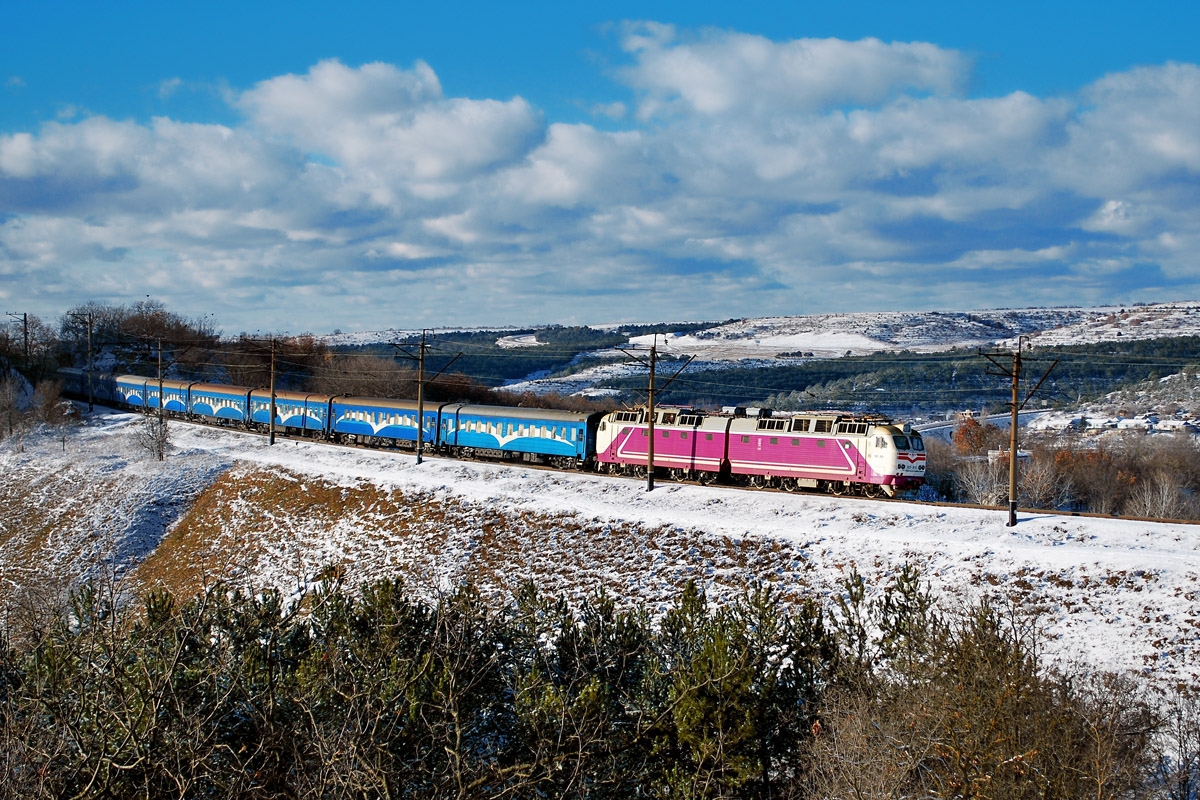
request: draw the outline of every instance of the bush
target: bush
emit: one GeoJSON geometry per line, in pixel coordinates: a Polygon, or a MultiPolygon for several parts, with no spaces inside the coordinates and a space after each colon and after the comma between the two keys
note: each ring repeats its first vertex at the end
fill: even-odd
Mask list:
{"type": "Polygon", "coordinates": [[[1194,726],[1175,725],[1159,750],[1150,748],[1155,721],[1127,682],[1059,674],[1040,663],[1035,628],[989,602],[943,617],[916,571],[905,567],[890,586],[872,591],[856,573],[847,578],[837,611],[831,614],[811,601],[788,607],[771,590],[758,588],[730,606],[714,609],[694,586],[687,587],[657,625],[643,613],[621,611],[603,594],[575,608],[526,588],[511,606],[492,610],[469,586],[428,603],[413,599],[398,581],[383,580],[350,595],[334,583],[307,597],[287,601],[275,591],[252,597],[217,585],[187,604],[150,592],[139,609],[121,606],[112,592],[84,586],[61,613],[6,629],[0,648],[0,797],[234,796],[255,798],[464,797],[1113,797],[1151,785],[1154,770],[1177,785],[1181,760],[1194,753],[1194,726]]]}

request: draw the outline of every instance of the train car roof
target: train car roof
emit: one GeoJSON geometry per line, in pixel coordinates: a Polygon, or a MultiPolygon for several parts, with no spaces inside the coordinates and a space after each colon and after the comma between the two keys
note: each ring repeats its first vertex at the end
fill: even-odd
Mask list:
{"type": "MultiPolygon", "coordinates": [[[[302,402],[314,401],[327,404],[330,399],[330,395],[284,390],[276,390],[274,394],[277,400],[299,401],[302,402]]],[[[269,399],[271,393],[269,389],[264,389],[258,388],[251,391],[251,398],[262,398],[269,399]]]]}
{"type": "MultiPolygon", "coordinates": [[[[339,405],[389,409],[395,409],[414,410],[418,408],[418,402],[411,400],[382,398],[361,396],[335,396],[331,399],[334,405],[339,405]]],[[[437,411],[441,403],[425,403],[425,413],[437,411]]]]}
{"type": "MultiPolygon", "coordinates": [[[[114,378],[118,382],[125,381],[140,385],[155,387],[161,382],[158,379],[135,375],[121,375],[114,378]]],[[[163,388],[180,389],[186,389],[194,383],[190,381],[183,381],[175,379],[165,379],[161,381],[163,388]]]]}
{"type": "Polygon", "coordinates": [[[444,413],[456,413],[490,417],[504,417],[522,419],[547,420],[558,422],[566,422],[579,423],[586,421],[591,415],[590,413],[535,408],[460,404],[449,404],[444,408],[444,413]]]}
{"type": "Polygon", "coordinates": [[[235,394],[243,396],[247,393],[251,391],[251,387],[225,384],[203,383],[192,384],[192,389],[202,391],[224,394],[235,394]]]}

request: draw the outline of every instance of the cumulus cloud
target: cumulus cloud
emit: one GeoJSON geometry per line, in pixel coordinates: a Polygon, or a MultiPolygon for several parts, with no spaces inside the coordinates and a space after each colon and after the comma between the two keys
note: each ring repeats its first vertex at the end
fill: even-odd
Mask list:
{"type": "Polygon", "coordinates": [[[0,135],[0,277],[30,289],[53,314],[89,297],[120,301],[150,293],[185,310],[214,311],[231,326],[286,329],[744,315],[869,307],[883,286],[889,308],[1053,304],[1075,298],[1125,303],[1143,291],[1200,291],[1193,255],[1200,239],[1200,68],[1189,63],[1142,67],[1102,77],[1073,97],[965,96],[970,62],[960,54],[928,44],[825,40],[774,41],[734,32],[681,33],[668,25],[629,26],[621,43],[631,64],[621,75],[629,96],[610,107],[622,130],[550,121],[524,99],[447,97],[432,66],[320,62],[303,74],[277,76],[228,95],[244,121],[231,125],[186,123],[163,117],[142,123],[89,116],[0,135]],[[530,294],[551,298],[531,311],[530,294]]]}
{"type": "Polygon", "coordinates": [[[639,112],[644,118],[668,111],[708,115],[751,114],[756,116],[818,111],[845,106],[875,105],[903,92],[946,94],[959,92],[969,74],[969,60],[957,52],[921,42],[887,43],[871,38],[853,42],[835,39],[803,39],[777,43],[764,37],[725,31],[710,32],[693,41],[679,42],[673,29],[642,25],[629,30],[622,46],[635,57],[635,64],[624,72],[631,84],[645,93],[639,112]]]}
{"type": "Polygon", "coordinates": [[[323,154],[346,168],[372,173],[397,190],[441,194],[450,184],[524,156],[543,131],[540,115],[521,97],[505,101],[444,98],[434,70],[421,61],[408,71],[378,62],[354,69],[332,60],[319,63],[304,76],[288,75],[266,80],[241,95],[236,102],[256,127],[306,150],[323,154]]]}

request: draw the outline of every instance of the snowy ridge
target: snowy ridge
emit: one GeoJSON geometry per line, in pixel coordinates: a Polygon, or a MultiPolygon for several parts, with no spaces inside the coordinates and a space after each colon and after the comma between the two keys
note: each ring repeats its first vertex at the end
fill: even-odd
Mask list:
{"type": "Polygon", "coordinates": [[[640,481],[432,458],[418,466],[412,456],[287,441],[270,448],[260,436],[172,423],[176,449],[164,464],[145,461],[130,442],[135,416],[114,413],[93,415],[65,444],[52,434],[29,437],[20,453],[9,439],[0,448],[2,514],[0,564],[8,591],[29,580],[78,578],[102,557],[140,587],[186,572],[250,587],[301,588],[331,562],[346,567],[348,586],[384,575],[402,575],[411,586],[437,592],[469,578],[488,596],[506,597],[524,580],[535,580],[545,591],[577,599],[602,587],[619,601],[660,610],[687,579],[697,579],[719,602],[756,581],[769,581],[787,597],[834,596],[845,573],[854,566],[874,585],[882,585],[906,562],[919,567],[945,605],[952,606],[987,594],[1039,613],[1051,657],[1104,669],[1145,673],[1166,681],[1200,682],[1200,526],[1024,514],[1015,528],[1005,528],[1006,513],[663,483],[651,494],[640,481]]]}

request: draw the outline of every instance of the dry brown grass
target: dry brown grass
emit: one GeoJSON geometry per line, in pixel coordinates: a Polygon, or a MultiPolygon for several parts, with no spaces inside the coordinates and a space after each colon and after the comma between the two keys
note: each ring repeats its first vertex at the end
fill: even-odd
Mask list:
{"type": "Polygon", "coordinates": [[[708,535],[678,528],[605,523],[572,515],[483,507],[454,498],[382,488],[364,483],[347,486],[312,477],[240,465],[219,478],[196,502],[171,533],[128,577],[135,588],[163,587],[186,596],[217,580],[248,586],[317,580],[325,570],[336,569],[350,586],[382,576],[399,576],[419,591],[438,592],[465,581],[473,582],[484,595],[505,602],[527,581],[534,581],[543,592],[580,599],[603,590],[623,604],[663,605],[689,580],[697,580],[716,596],[739,594],[755,581],[778,583],[792,600],[807,594],[806,574],[813,568],[799,551],[777,540],[708,535]]]}

